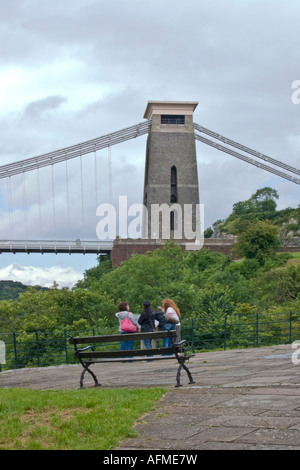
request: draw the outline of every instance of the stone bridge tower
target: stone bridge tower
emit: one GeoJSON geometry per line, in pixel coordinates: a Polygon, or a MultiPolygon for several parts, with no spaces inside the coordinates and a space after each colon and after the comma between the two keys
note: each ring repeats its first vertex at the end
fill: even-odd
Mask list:
{"type": "Polygon", "coordinates": [[[193,113],[198,103],[194,102],[162,101],[149,101],[144,116],[147,120],[153,120],[147,141],[144,186],[144,199],[143,203],[148,213],[143,222],[143,238],[156,239],[174,238],[186,240],[188,230],[196,230],[196,208],[199,203],[199,196],[197,166],[195,141],[193,123],[193,113]],[[151,218],[151,207],[164,204],[170,206],[168,218],[162,219],[162,214],[159,215],[159,227],[154,221],[153,212],[151,218]],[[192,206],[192,217],[188,219],[187,209],[184,210],[185,205],[192,206]],[[170,236],[165,236],[164,229],[170,227],[170,236]],[[178,210],[170,210],[173,208],[178,210]]]}
{"type": "Polygon", "coordinates": [[[195,243],[196,232],[200,230],[200,221],[196,214],[199,204],[199,197],[196,152],[193,122],[193,112],[197,106],[198,102],[149,101],[143,118],[153,121],[147,139],[143,203],[147,210],[143,218],[141,238],[137,239],[123,239],[117,236],[110,255],[113,266],[117,266],[132,255],[137,253],[141,254],[162,247],[166,239],[172,238],[178,240],[178,244],[184,249],[201,249],[202,245],[195,243]],[[168,208],[164,213],[152,214],[152,208],[156,206],[168,208]],[[188,214],[187,207],[192,208],[192,212],[188,214]]]}

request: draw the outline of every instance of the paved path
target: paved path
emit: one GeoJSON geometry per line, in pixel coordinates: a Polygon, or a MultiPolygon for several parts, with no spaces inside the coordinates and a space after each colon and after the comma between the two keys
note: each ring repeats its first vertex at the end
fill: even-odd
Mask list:
{"type": "MultiPolygon", "coordinates": [[[[158,362],[117,364],[93,367],[105,388],[162,386],[167,388],[168,392],[156,405],[154,410],[142,417],[135,425],[141,437],[126,440],[119,448],[125,450],[145,449],[150,450],[191,450],[212,449],[255,450],[300,449],[300,366],[292,362],[292,354],[296,352],[290,344],[263,348],[209,352],[198,354],[190,361],[189,367],[197,384],[189,385],[184,371],[182,375],[182,388],[174,388],[177,365],[170,360],[158,362]]],[[[66,366],[8,371],[0,373],[0,387],[25,387],[39,389],[77,389],[82,366],[72,365],[66,366]]],[[[85,386],[92,386],[92,382],[87,381],[85,386]]]]}

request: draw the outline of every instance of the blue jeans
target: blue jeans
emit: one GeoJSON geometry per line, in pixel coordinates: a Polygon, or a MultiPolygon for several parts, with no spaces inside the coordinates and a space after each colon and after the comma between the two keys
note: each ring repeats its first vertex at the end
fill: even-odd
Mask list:
{"type": "MultiPolygon", "coordinates": [[[[152,343],[151,345],[152,340],[150,339],[145,339],[143,340],[144,342],[145,349],[151,349],[152,347],[152,343]]],[[[152,357],[151,355],[147,355],[147,357],[152,357]]]]}
{"type": "MultiPolygon", "coordinates": [[[[133,349],[134,341],[121,341],[121,345],[120,350],[131,350],[133,349]]],[[[126,332],[121,332],[121,334],[129,334],[126,332]]]]}
{"type": "MultiPolygon", "coordinates": [[[[151,339],[143,339],[144,343],[145,349],[150,349],[152,348],[151,339]]],[[[151,357],[150,354],[149,355],[149,356],[147,354],[147,357],[151,357]]]]}
{"type": "MultiPolygon", "coordinates": [[[[176,324],[166,322],[164,326],[163,327],[163,331],[171,330],[170,331],[176,330],[176,324]]],[[[174,339],[172,337],[168,338],[168,337],[163,339],[163,347],[171,347],[173,343],[174,339]]]]}
{"type": "Polygon", "coordinates": [[[151,349],[152,345],[151,347],[151,339],[146,339],[142,340],[144,341],[145,348],[147,349],[151,349]]]}

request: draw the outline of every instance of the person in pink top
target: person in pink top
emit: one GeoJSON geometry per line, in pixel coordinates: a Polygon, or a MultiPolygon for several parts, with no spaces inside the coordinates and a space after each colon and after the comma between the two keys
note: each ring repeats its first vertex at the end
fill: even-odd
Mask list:
{"type": "MultiPolygon", "coordinates": [[[[123,319],[125,319],[128,314],[128,318],[132,321],[132,323],[138,327],[138,322],[136,316],[136,315],[131,312],[130,311],[129,304],[126,302],[120,302],[118,306],[118,312],[114,315],[118,318],[119,322],[119,332],[122,334],[128,334],[128,332],[123,332],[121,328],[121,324],[123,319]]],[[[134,341],[122,341],[121,344],[121,350],[132,350],[134,345],[134,341]]]]}

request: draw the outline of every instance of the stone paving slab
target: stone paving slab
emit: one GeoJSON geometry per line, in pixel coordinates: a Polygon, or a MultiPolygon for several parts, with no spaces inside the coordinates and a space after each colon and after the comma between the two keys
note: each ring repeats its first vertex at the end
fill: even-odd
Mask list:
{"type": "MultiPolygon", "coordinates": [[[[157,450],[168,451],[191,450],[300,450],[300,365],[293,364],[291,356],[293,352],[291,345],[272,346],[272,347],[199,353],[191,359],[188,366],[196,383],[191,386],[183,370],[182,375],[182,387],[175,389],[177,364],[171,360],[142,363],[122,363],[95,365],[93,369],[104,388],[135,388],[161,386],[167,389],[165,396],[155,404],[154,410],[140,418],[135,425],[140,437],[129,439],[122,443],[118,450],[157,450]]],[[[78,389],[82,367],[78,365],[66,365],[66,366],[5,371],[0,374],[0,387],[24,387],[43,390],[50,389],[78,389]]],[[[94,386],[91,378],[84,382],[86,387],[94,386]]]]}

